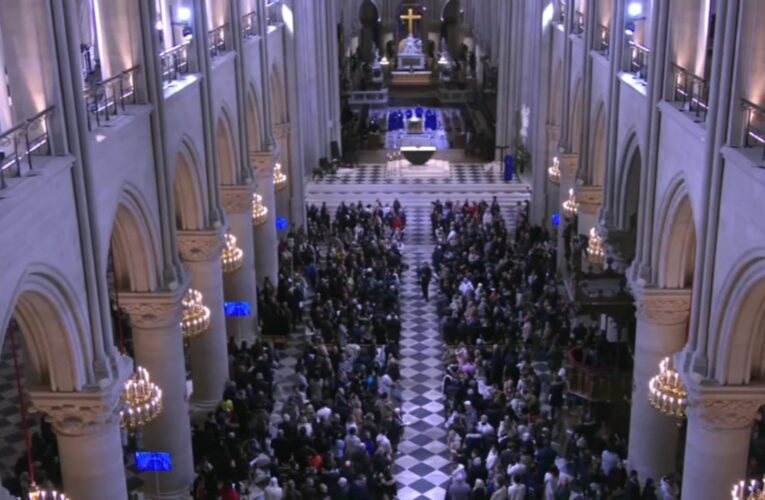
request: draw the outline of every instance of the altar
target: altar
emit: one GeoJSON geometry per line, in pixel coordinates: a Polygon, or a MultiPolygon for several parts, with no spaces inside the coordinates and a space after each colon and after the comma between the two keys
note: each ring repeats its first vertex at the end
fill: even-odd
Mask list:
{"type": "Polygon", "coordinates": [[[415,53],[411,54],[399,53],[397,56],[397,68],[400,70],[423,70],[427,67],[426,56],[422,53],[415,53]]]}

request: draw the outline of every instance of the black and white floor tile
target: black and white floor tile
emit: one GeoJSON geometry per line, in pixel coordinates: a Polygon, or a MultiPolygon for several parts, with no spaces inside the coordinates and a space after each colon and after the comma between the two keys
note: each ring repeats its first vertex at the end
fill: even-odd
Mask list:
{"type": "MultiPolygon", "coordinates": [[[[503,174],[495,169],[487,168],[482,164],[454,164],[450,166],[451,174],[449,178],[403,178],[388,174],[386,166],[382,164],[369,164],[350,169],[339,169],[336,174],[328,175],[321,179],[313,179],[317,185],[327,184],[344,185],[384,184],[419,185],[448,184],[494,184],[505,183],[503,174]]],[[[521,180],[516,176],[510,184],[520,184],[521,180]]]]}

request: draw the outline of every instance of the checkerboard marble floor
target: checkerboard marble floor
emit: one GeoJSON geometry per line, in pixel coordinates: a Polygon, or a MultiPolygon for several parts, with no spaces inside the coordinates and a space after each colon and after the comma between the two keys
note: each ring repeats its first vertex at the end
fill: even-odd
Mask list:
{"type": "MultiPolygon", "coordinates": [[[[358,185],[363,184],[393,184],[416,185],[451,184],[490,184],[505,183],[503,174],[493,169],[488,169],[482,164],[455,164],[450,166],[450,178],[403,178],[388,174],[385,164],[374,164],[352,169],[340,169],[336,174],[326,176],[322,179],[315,179],[314,182],[319,185],[324,184],[358,185]]],[[[521,184],[520,180],[516,177],[513,181],[506,184],[521,184]]]]}

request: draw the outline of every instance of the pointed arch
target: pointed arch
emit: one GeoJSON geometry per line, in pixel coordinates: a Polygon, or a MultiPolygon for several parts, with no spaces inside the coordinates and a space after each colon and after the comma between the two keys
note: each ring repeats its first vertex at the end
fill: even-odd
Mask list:
{"type": "Polygon", "coordinates": [[[601,100],[596,106],[596,111],[595,118],[592,129],[595,133],[592,137],[592,145],[591,149],[589,170],[587,179],[590,184],[600,186],[604,185],[606,164],[606,147],[607,137],[606,114],[605,103],[601,100]]]}
{"type": "Polygon", "coordinates": [[[239,176],[238,174],[237,161],[238,156],[231,125],[231,117],[225,105],[221,109],[216,126],[216,151],[220,174],[220,181],[222,185],[230,185],[237,184],[239,176]]]}
{"type": "Polygon", "coordinates": [[[112,253],[114,265],[114,283],[118,290],[134,292],[149,292],[158,288],[160,272],[159,263],[161,259],[157,233],[148,206],[139,194],[139,190],[130,185],[126,185],[121,192],[116,207],[110,240],[110,246],[112,253]]]}
{"type": "Polygon", "coordinates": [[[271,120],[273,124],[277,124],[286,123],[288,120],[286,109],[286,103],[284,99],[284,83],[278,68],[276,64],[273,64],[271,72],[270,86],[271,108],[271,120]]]}
{"type": "Polygon", "coordinates": [[[174,176],[173,186],[176,224],[178,229],[191,230],[198,230],[205,227],[203,195],[203,183],[200,177],[200,169],[194,149],[189,140],[183,140],[181,149],[176,156],[173,172],[174,176]]]}
{"type": "MultiPolygon", "coordinates": [[[[27,357],[28,374],[31,378],[30,387],[48,388],[52,391],[79,391],[88,383],[93,381],[92,369],[86,361],[93,358],[91,342],[87,337],[89,329],[84,328],[83,312],[78,309],[76,295],[64,276],[50,266],[33,264],[26,269],[13,292],[12,308],[4,313],[2,325],[8,325],[12,317],[16,320],[22,335],[27,357]]],[[[5,341],[6,327],[0,331],[0,345],[5,341]]]]}
{"type": "Polygon", "coordinates": [[[659,235],[656,258],[658,275],[658,286],[664,288],[690,288],[693,283],[693,277],[696,252],[696,232],[692,207],[688,193],[687,187],[682,177],[677,176],[670,185],[666,195],[659,209],[655,234],[659,235]]]}
{"type": "Polygon", "coordinates": [[[553,74],[552,85],[550,85],[550,100],[549,98],[550,105],[548,111],[549,115],[548,120],[549,123],[555,125],[560,125],[562,121],[562,106],[563,84],[564,80],[562,76],[563,72],[563,62],[559,59],[553,74]]]}
{"type": "Polygon", "coordinates": [[[641,195],[640,190],[640,180],[642,165],[642,156],[638,140],[637,134],[633,129],[627,132],[625,144],[615,177],[617,190],[616,209],[616,224],[618,228],[625,230],[637,230],[637,217],[641,195]]]}
{"type": "Polygon", "coordinates": [[[713,377],[721,384],[730,385],[746,384],[765,381],[765,247],[759,247],[744,254],[723,282],[720,305],[714,312],[716,319],[711,322],[712,329],[720,334],[713,336],[717,343],[713,352],[716,353],[713,377]]]}
{"type": "Polygon", "coordinates": [[[256,151],[261,149],[260,125],[259,110],[257,97],[257,93],[253,85],[251,84],[247,94],[247,121],[249,145],[252,150],[256,151]]]}
{"type": "Polygon", "coordinates": [[[582,82],[580,77],[575,84],[572,103],[572,109],[570,127],[571,134],[570,139],[572,152],[580,154],[582,146],[581,142],[582,138],[583,116],[583,95],[582,82]]]}

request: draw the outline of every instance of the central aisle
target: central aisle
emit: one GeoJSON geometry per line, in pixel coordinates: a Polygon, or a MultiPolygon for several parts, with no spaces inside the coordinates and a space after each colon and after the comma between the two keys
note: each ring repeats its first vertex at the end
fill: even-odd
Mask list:
{"type": "Polygon", "coordinates": [[[430,301],[426,302],[422,297],[416,271],[423,263],[429,263],[433,247],[430,243],[429,228],[429,207],[407,207],[407,233],[404,261],[409,267],[403,278],[401,305],[402,314],[401,365],[403,404],[402,408],[405,426],[405,432],[399,447],[394,470],[399,487],[397,498],[403,500],[444,498],[446,484],[450,473],[450,461],[446,444],[445,418],[442,391],[444,351],[438,330],[438,320],[436,306],[437,287],[434,279],[431,285],[430,301]]]}

